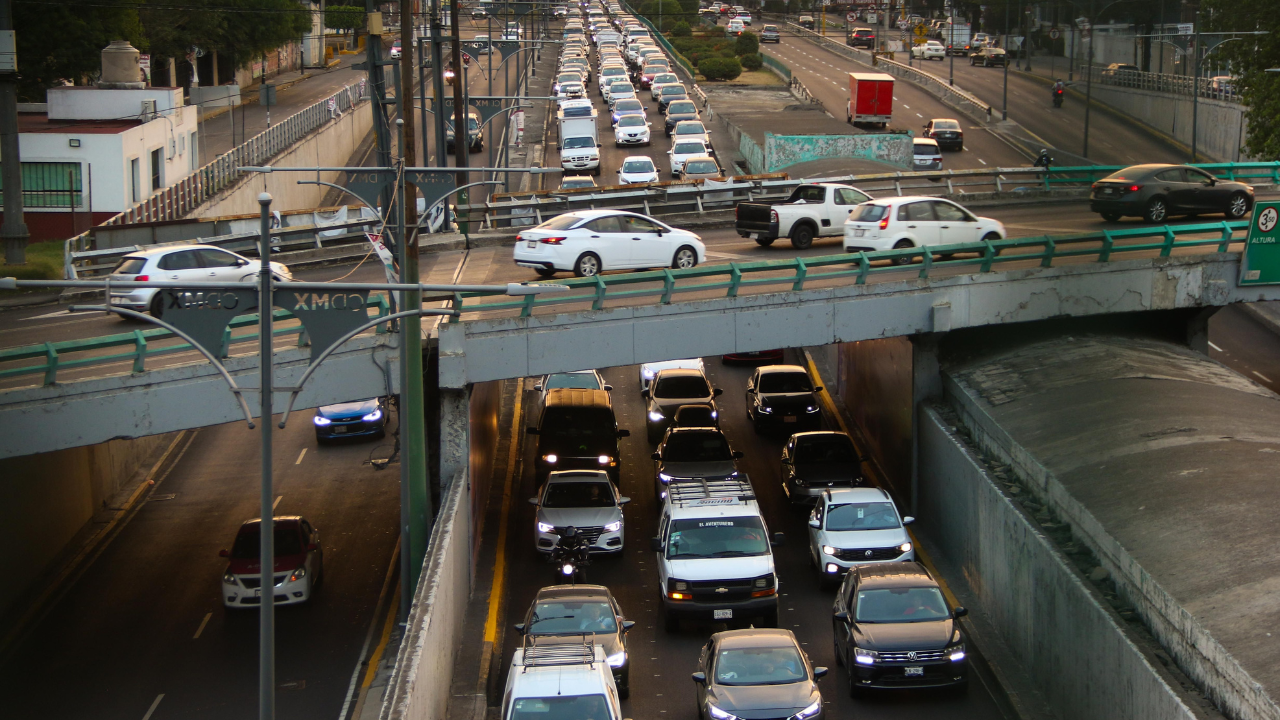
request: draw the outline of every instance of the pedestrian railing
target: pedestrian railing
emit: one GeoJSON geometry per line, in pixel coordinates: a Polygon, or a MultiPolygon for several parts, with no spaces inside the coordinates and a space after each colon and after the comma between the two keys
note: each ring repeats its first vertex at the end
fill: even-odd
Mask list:
{"type": "MultiPolygon", "coordinates": [[[[1198,88],[1199,97],[1237,103],[1241,102],[1237,80],[1233,78],[1229,83],[1215,83],[1212,78],[1202,77],[1198,79],[1189,76],[1157,73],[1123,69],[1113,71],[1108,67],[1096,66],[1081,68],[1091,73],[1093,83],[1110,86],[1189,96],[1193,94],[1193,88],[1198,88]]],[[[1073,82],[1078,85],[1084,84],[1085,80],[1082,78],[1073,82]]]]}
{"type": "Polygon", "coordinates": [[[738,297],[744,290],[759,288],[761,292],[793,291],[852,284],[863,285],[876,276],[890,276],[900,280],[907,271],[922,279],[968,272],[986,273],[1003,269],[1002,265],[1035,261],[1046,268],[1064,259],[1092,260],[1100,263],[1154,252],[1165,258],[1177,251],[1211,248],[1213,252],[1226,253],[1233,242],[1242,242],[1248,221],[1225,222],[1133,228],[1072,235],[1021,238],[902,249],[720,265],[679,270],[671,269],[552,281],[570,288],[568,292],[524,296],[519,300],[495,299],[496,293],[462,293],[454,295],[453,308],[461,312],[449,322],[459,322],[462,315],[501,314],[529,317],[541,309],[550,311],[570,304],[594,310],[625,304],[672,304],[680,294],[698,293],[738,297]]]}
{"type": "MultiPolygon", "coordinates": [[[[178,337],[169,330],[159,328],[147,330],[136,329],[130,332],[88,339],[54,342],[0,350],[0,379],[32,375],[43,375],[43,386],[58,383],[59,373],[86,367],[130,363],[132,373],[146,372],[148,360],[185,352],[200,353],[197,349],[184,342],[156,345],[178,337]]],[[[219,357],[227,358],[233,346],[258,341],[259,333],[233,335],[233,329],[258,327],[258,315],[254,313],[240,316],[232,320],[224,331],[219,357]]],[[[309,345],[309,338],[301,324],[273,328],[272,337],[297,336],[297,346],[302,347],[309,345]]],[[[390,303],[384,295],[371,295],[368,302],[370,319],[390,314],[390,303]]],[[[276,309],[273,313],[274,322],[279,323],[296,318],[290,311],[276,309]]],[[[385,324],[379,324],[374,332],[381,334],[388,332],[385,324]]]]}

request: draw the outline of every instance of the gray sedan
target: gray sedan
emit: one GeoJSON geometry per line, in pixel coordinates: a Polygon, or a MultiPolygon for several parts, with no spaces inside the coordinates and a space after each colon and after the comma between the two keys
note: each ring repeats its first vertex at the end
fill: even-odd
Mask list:
{"type": "Polygon", "coordinates": [[[792,720],[821,720],[824,714],[822,697],[816,681],[826,675],[827,667],[813,667],[790,630],[772,629],[748,629],[714,633],[702,650],[693,680],[699,685],[698,708],[700,720],[739,720],[743,718],[788,718],[792,720]]]}

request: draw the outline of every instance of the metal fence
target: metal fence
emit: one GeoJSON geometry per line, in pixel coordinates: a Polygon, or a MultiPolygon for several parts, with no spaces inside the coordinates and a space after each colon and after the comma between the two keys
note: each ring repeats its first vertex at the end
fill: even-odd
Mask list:
{"type": "Polygon", "coordinates": [[[792,73],[789,67],[772,56],[761,53],[763,65],[776,72],[789,82],[792,80],[792,73]]]}
{"type": "MultiPolygon", "coordinates": [[[[1104,85],[1156,92],[1191,96],[1194,88],[1198,86],[1199,96],[1203,98],[1238,103],[1242,102],[1238,90],[1238,81],[1222,83],[1216,83],[1210,78],[1194,78],[1190,76],[1156,73],[1122,69],[1112,70],[1106,67],[1097,65],[1090,67],[1081,67],[1081,75],[1086,70],[1091,73],[1093,83],[1104,85]]],[[[1082,77],[1075,83],[1083,84],[1086,79],[1082,77]]]]}

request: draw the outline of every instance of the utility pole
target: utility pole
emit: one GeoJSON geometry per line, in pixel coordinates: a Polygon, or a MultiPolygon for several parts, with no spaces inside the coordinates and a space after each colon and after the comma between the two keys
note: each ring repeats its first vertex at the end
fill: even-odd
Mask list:
{"type": "Polygon", "coordinates": [[[272,196],[264,191],[258,197],[260,208],[259,254],[260,258],[258,312],[259,316],[260,434],[261,441],[260,458],[260,565],[259,720],[273,720],[275,716],[274,571],[274,500],[272,471],[273,377],[273,319],[272,280],[270,262],[270,229],[272,196]]]}
{"type": "MultiPolygon", "coordinates": [[[[451,40],[451,54],[455,72],[453,88],[454,102],[454,118],[455,154],[456,167],[461,169],[456,176],[457,187],[464,187],[468,182],[468,175],[465,169],[468,165],[468,156],[470,148],[469,128],[467,124],[467,108],[464,98],[464,91],[467,81],[466,69],[462,61],[460,33],[460,7],[459,0],[450,0],[451,40]]],[[[457,196],[459,205],[467,204],[467,190],[461,190],[457,196]]],[[[461,230],[466,234],[465,223],[461,230]]]]}
{"type": "Polygon", "coordinates": [[[25,264],[25,249],[29,235],[24,218],[22,171],[17,118],[16,83],[16,45],[10,0],[0,0],[0,67],[0,171],[5,189],[3,202],[4,216],[0,231],[5,247],[5,263],[14,265],[25,264]]]}
{"type": "Polygon", "coordinates": [[[439,167],[448,167],[446,132],[446,123],[443,110],[443,101],[445,96],[443,76],[445,66],[442,43],[444,33],[440,12],[440,4],[443,0],[431,0],[431,37],[430,42],[432,57],[433,81],[433,96],[438,104],[433,116],[436,134],[436,162],[439,167]]]}
{"type": "Polygon", "coordinates": [[[1005,9],[1004,38],[1002,45],[1005,51],[1005,59],[1002,64],[1003,71],[1002,112],[1002,120],[1008,120],[1008,71],[1009,7],[1012,0],[1005,0],[1005,9]]]}
{"type": "Polygon", "coordinates": [[[1193,71],[1192,96],[1192,106],[1193,112],[1192,123],[1191,162],[1197,162],[1198,134],[1198,105],[1200,70],[1202,53],[1200,43],[1200,34],[1201,28],[1200,11],[1197,9],[1194,20],[1195,24],[1194,30],[1195,32],[1192,49],[1190,55],[1193,71]]]}
{"type": "Polygon", "coordinates": [[[1083,128],[1083,138],[1082,157],[1088,158],[1088,147],[1091,106],[1091,93],[1093,69],[1093,54],[1096,17],[1094,11],[1094,1],[1090,0],[1088,21],[1089,27],[1088,48],[1086,54],[1086,63],[1084,71],[1086,75],[1086,103],[1083,128]]]}
{"type": "MultiPolygon", "coordinates": [[[[381,35],[382,31],[380,13],[375,27],[373,23],[374,14],[378,12],[374,0],[365,0],[366,15],[369,24],[366,45],[366,62],[371,98],[371,108],[374,115],[374,127],[376,143],[377,166],[388,167],[392,165],[389,118],[387,112],[388,101],[386,93],[387,87],[382,57],[381,35]]],[[[394,197],[389,190],[384,190],[380,197],[380,203],[385,213],[391,206],[394,197]]]]}

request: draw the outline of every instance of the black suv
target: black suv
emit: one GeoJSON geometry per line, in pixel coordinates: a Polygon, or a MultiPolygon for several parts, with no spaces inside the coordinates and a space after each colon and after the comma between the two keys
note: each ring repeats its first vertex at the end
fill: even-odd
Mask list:
{"type": "Polygon", "coordinates": [[[574,389],[551,389],[547,394],[538,426],[527,428],[528,434],[538,436],[535,464],[537,481],[541,485],[552,470],[575,469],[605,470],[616,485],[619,481],[620,457],[617,439],[630,436],[628,430],[618,428],[608,392],[604,390],[574,389]]]}
{"type": "Polygon", "coordinates": [[[711,407],[713,418],[718,418],[718,409],[714,399],[723,393],[719,388],[713,389],[701,371],[695,369],[669,368],[659,371],[648,388],[640,393],[647,401],[647,436],[650,444],[657,444],[671,424],[677,410],[686,405],[699,405],[711,407]]]}
{"type": "Polygon", "coordinates": [[[757,433],[772,429],[782,429],[790,433],[820,429],[822,421],[819,402],[816,395],[823,388],[813,386],[806,370],[798,365],[771,365],[758,368],[749,379],[745,397],[747,413],[757,433]]]}
{"type": "Polygon", "coordinates": [[[833,629],[837,661],[848,669],[850,694],[855,695],[868,688],[929,687],[955,686],[966,689],[968,673],[964,635],[957,620],[968,613],[964,607],[949,607],[937,583],[921,564],[912,562],[854,566],[847,574],[837,594],[833,609],[833,629]]]}
{"type": "Polygon", "coordinates": [[[666,489],[672,482],[737,478],[739,474],[735,461],[743,457],[743,452],[732,450],[722,430],[715,427],[672,427],[652,457],[655,462],[655,497],[660,499],[666,497],[666,489]]]}

